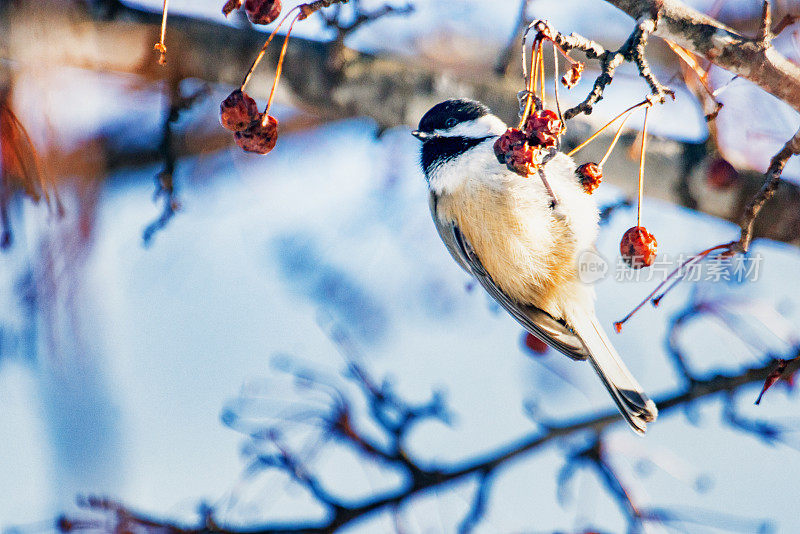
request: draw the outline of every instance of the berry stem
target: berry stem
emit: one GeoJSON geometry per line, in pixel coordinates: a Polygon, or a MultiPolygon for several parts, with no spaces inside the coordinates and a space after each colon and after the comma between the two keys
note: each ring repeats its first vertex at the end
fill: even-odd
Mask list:
{"type": "MultiPolygon", "coordinates": [[[[526,54],[526,46],[527,36],[529,32],[532,28],[534,24],[530,24],[523,33],[522,40],[522,48],[521,52],[522,62],[522,71],[523,79],[525,83],[525,87],[529,92],[531,83],[528,71],[527,61],[526,54]]],[[[533,55],[535,52],[535,42],[532,47],[531,52],[533,55]]]]}
{"type": "Polygon", "coordinates": [[[165,43],[165,38],[167,19],[169,0],[163,0],[162,17],[159,42],[156,43],[154,50],[158,51],[160,54],[158,62],[161,66],[166,64],[166,55],[167,49],[165,43]]]}
{"type": "Polygon", "coordinates": [[[538,49],[538,57],[540,72],[540,81],[541,97],[542,109],[545,109],[545,70],[543,52],[543,40],[540,39],[538,49]]]}
{"type": "Polygon", "coordinates": [[[625,124],[630,117],[634,111],[629,111],[619,126],[612,141],[602,159],[599,161],[598,166],[602,167],[610,155],[618,140],[621,135],[622,130],[625,124]]]}
{"type": "Polygon", "coordinates": [[[531,48],[531,56],[532,54],[530,73],[528,69],[526,54],[527,35],[536,25],[536,20],[527,26],[522,36],[522,66],[523,78],[525,82],[525,87],[527,95],[525,107],[521,115],[520,121],[518,125],[518,129],[522,129],[530,113],[535,94],[538,77],[538,58],[540,49],[537,45],[543,37],[537,30],[537,35],[531,48]]]}
{"type": "Polygon", "coordinates": [[[557,44],[555,40],[550,40],[557,49],[564,57],[566,59],[570,62],[571,66],[579,62],[569,56],[560,45],[557,44]]]}
{"type": "Polygon", "coordinates": [[[531,67],[531,78],[532,76],[531,86],[529,90],[529,98],[532,100],[536,93],[539,81],[539,72],[538,67],[540,50],[538,46],[538,38],[532,46],[532,59],[530,69],[531,67]]]}
{"type": "Polygon", "coordinates": [[[529,93],[535,93],[538,80],[538,69],[536,68],[538,64],[538,40],[533,43],[531,51],[532,55],[531,63],[530,68],[530,74],[528,78],[528,89],[529,93]]]}
{"type": "Polygon", "coordinates": [[[603,132],[603,131],[614,123],[614,122],[627,113],[637,108],[649,103],[648,99],[643,101],[632,106],[623,111],[609,121],[597,131],[588,138],[582,143],[567,154],[569,156],[573,155],[587,145],[603,132]]]}
{"type": "Polygon", "coordinates": [[[283,45],[280,54],[275,76],[268,100],[262,120],[262,126],[266,127],[269,117],[269,113],[273,100],[276,88],[282,72],[282,67],[287,49],[290,36],[294,25],[303,13],[299,12],[292,21],[285,37],[283,45]]]}
{"type": "Polygon", "coordinates": [[[285,15],[282,19],[270,34],[258,54],[245,76],[239,89],[243,92],[250,79],[254,71],[263,58],[268,46],[280,28],[294,10],[299,9],[295,7],[285,15]]]}
{"type": "Polygon", "coordinates": [[[641,217],[643,193],[644,171],[646,146],[648,113],[651,106],[648,105],[645,109],[644,121],[643,126],[639,166],[638,187],[637,220],[637,226],[641,226],[641,217]]]}
{"type": "Polygon", "coordinates": [[[560,203],[558,198],[552,189],[544,173],[543,167],[541,165],[538,169],[538,174],[545,188],[552,200],[552,206],[555,207],[560,203]]]}
{"type": "Polygon", "coordinates": [[[527,96],[525,109],[522,114],[518,125],[518,129],[522,129],[526,120],[530,113],[538,79],[538,68],[536,68],[538,56],[538,49],[537,45],[538,37],[532,46],[532,56],[530,73],[528,73],[527,65],[525,59],[525,41],[526,33],[523,37],[523,75],[525,79],[527,96]]]}
{"type": "MultiPolygon", "coordinates": [[[[560,104],[558,91],[559,79],[559,67],[558,48],[555,42],[553,41],[553,48],[554,70],[554,96],[559,119],[563,127],[564,121],[560,104]]],[[[563,132],[558,135],[559,141],[561,136],[563,132]]]]}
{"type": "Polygon", "coordinates": [[[723,249],[730,250],[737,242],[730,242],[712,247],[694,255],[682,263],[675,269],[661,282],[630,312],[622,319],[613,324],[617,333],[621,332],[622,326],[627,321],[645,305],[648,301],[653,300],[656,306],[660,301],[669,291],[675,287],[682,277],[673,280],[677,275],[683,272],[686,267],[698,262],[708,256],[712,252],[723,249]],[[659,294],[659,293],[669,281],[674,281],[667,289],[659,294]]]}

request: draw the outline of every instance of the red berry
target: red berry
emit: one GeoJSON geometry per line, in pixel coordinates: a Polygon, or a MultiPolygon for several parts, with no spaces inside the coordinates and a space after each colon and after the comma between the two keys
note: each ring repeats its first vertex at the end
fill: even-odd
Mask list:
{"type": "Polygon", "coordinates": [[[246,0],[244,6],[249,20],[254,24],[259,24],[264,25],[269,24],[275,20],[280,14],[282,6],[281,0],[246,0]]]}
{"type": "Polygon", "coordinates": [[[542,131],[538,131],[533,135],[531,137],[531,142],[536,145],[546,148],[556,147],[557,143],[557,136],[553,135],[547,133],[542,131]]]}
{"type": "Polygon", "coordinates": [[[620,251],[623,259],[633,268],[637,269],[652,265],[657,254],[657,242],[655,237],[651,234],[642,226],[635,226],[626,231],[623,236],[620,243],[620,251]]]}
{"type": "Polygon", "coordinates": [[[224,128],[234,131],[240,131],[246,129],[256,120],[260,118],[260,114],[255,100],[242,91],[238,89],[230,94],[220,105],[220,122],[224,128]]]}
{"type": "Polygon", "coordinates": [[[500,163],[506,163],[506,154],[509,153],[514,146],[520,145],[525,142],[525,135],[518,128],[510,128],[494,142],[494,152],[500,163]]]}
{"type": "Polygon", "coordinates": [[[509,169],[521,175],[526,176],[533,172],[535,158],[534,149],[529,147],[527,143],[513,146],[510,151],[506,153],[505,162],[509,169]]]}
{"type": "Polygon", "coordinates": [[[267,124],[263,126],[261,120],[252,123],[250,127],[245,130],[236,132],[234,136],[237,145],[245,151],[252,152],[263,155],[269,153],[274,147],[278,138],[277,130],[278,120],[274,117],[268,115],[267,124]]]}
{"type": "Polygon", "coordinates": [[[536,355],[542,355],[548,352],[549,346],[543,341],[539,338],[530,333],[526,333],[524,340],[525,346],[536,355]]]}
{"type": "Polygon", "coordinates": [[[576,169],[576,173],[586,193],[590,194],[599,186],[602,181],[603,176],[602,174],[602,170],[599,165],[593,162],[588,162],[581,165],[576,169]]]}
{"type": "MultiPolygon", "coordinates": [[[[526,133],[516,128],[510,128],[494,142],[494,151],[497,158],[500,163],[505,163],[509,169],[523,176],[531,174],[542,161],[543,154],[539,149],[543,145],[537,141],[535,142],[529,142],[528,137],[526,133]]],[[[553,138],[553,144],[555,144],[555,138],[553,138]]]]}
{"type": "Polygon", "coordinates": [[[732,186],[739,181],[739,175],[737,170],[728,162],[721,158],[716,158],[709,166],[707,173],[707,183],[713,188],[723,190],[732,186]]]}
{"type": "Polygon", "coordinates": [[[535,110],[528,118],[525,123],[523,130],[524,134],[528,137],[529,142],[536,145],[549,148],[555,146],[557,142],[557,136],[561,134],[564,129],[563,124],[556,113],[550,110],[535,110]]]}

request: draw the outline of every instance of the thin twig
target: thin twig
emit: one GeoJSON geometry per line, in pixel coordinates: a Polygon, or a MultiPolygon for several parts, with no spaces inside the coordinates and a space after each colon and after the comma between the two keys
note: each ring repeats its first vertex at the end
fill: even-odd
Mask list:
{"type": "Polygon", "coordinates": [[[769,0],[763,0],[759,31],[757,37],[764,47],[768,47],[771,45],[772,35],[771,27],[772,25],[772,14],[771,5],[769,0]]]}
{"type": "Polygon", "coordinates": [[[177,158],[174,147],[174,125],[178,120],[182,112],[190,108],[201,99],[208,95],[209,87],[204,85],[193,93],[186,97],[176,96],[173,101],[169,103],[163,125],[160,149],[164,162],[164,168],[156,175],[156,191],[154,195],[155,201],[163,196],[163,205],[162,212],[157,219],[148,225],[143,232],[143,241],[146,247],[150,245],[155,234],[160,230],[164,228],[180,208],[180,203],[177,198],[174,183],[174,175],[177,163],[177,158]]]}
{"type": "Polygon", "coordinates": [[[583,102],[565,111],[563,116],[568,120],[582,113],[591,114],[594,105],[602,99],[605,88],[612,80],[617,68],[626,61],[635,63],[641,76],[646,80],[651,89],[652,101],[663,103],[668,95],[674,98],[674,92],[660,83],[652,72],[645,57],[645,51],[648,37],[655,27],[655,20],[646,18],[639,22],[624,44],[616,51],[608,50],[600,44],[574,33],[566,36],[556,31],[547,22],[540,20],[534,21],[530,26],[536,28],[539,34],[553,41],[565,53],[575,49],[583,51],[589,59],[596,59],[600,62],[601,73],[594,82],[592,89],[583,102]]]}
{"type": "Polygon", "coordinates": [[[769,167],[765,175],[765,181],[758,193],[752,198],[745,208],[740,224],[741,230],[741,235],[740,239],[734,248],[734,252],[747,252],[753,237],[754,223],[765,203],[773,197],[780,183],[783,170],[791,157],[800,154],[800,129],[794,135],[771,160],[769,167]]]}
{"type": "Polygon", "coordinates": [[[155,44],[154,49],[159,52],[159,58],[158,62],[161,66],[166,64],[166,57],[167,49],[165,43],[165,36],[167,24],[168,6],[169,0],[163,0],[162,17],[160,31],[160,40],[155,44]]]}

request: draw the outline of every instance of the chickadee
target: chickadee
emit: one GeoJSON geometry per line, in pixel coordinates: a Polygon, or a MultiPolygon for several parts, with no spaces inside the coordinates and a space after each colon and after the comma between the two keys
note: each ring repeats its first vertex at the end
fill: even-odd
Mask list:
{"type": "Polygon", "coordinates": [[[493,149],[494,142],[508,127],[479,102],[459,99],[445,101],[431,108],[423,117],[413,135],[422,141],[421,164],[429,186],[429,205],[438,233],[456,262],[479,281],[485,290],[529,332],[574,360],[589,360],[626,420],[635,432],[643,434],[647,423],[656,420],[657,409],[625,366],[600,325],[594,311],[594,290],[578,280],[578,260],[580,253],[593,248],[598,228],[598,209],[591,196],[584,193],[575,174],[574,160],[559,152],[544,165],[544,174],[558,203],[554,202],[538,176],[522,177],[498,162],[493,149]]]}

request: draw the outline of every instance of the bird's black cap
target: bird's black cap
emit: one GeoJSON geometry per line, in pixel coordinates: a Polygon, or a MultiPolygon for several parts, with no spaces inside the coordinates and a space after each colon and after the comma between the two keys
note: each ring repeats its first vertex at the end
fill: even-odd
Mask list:
{"type": "Polygon", "coordinates": [[[459,124],[475,120],[490,114],[490,110],[480,102],[464,99],[451,99],[438,104],[431,108],[422,118],[419,125],[419,129],[411,133],[422,142],[421,153],[421,164],[426,177],[430,180],[430,174],[432,170],[449,160],[455,158],[488,139],[495,136],[490,135],[477,138],[462,136],[449,136],[433,133],[437,130],[448,130],[459,124]]]}
{"type": "Polygon", "coordinates": [[[440,103],[432,107],[422,118],[419,124],[418,132],[430,133],[436,130],[441,130],[450,128],[457,124],[474,120],[489,114],[490,110],[486,106],[479,102],[466,99],[452,99],[440,103]]]}

